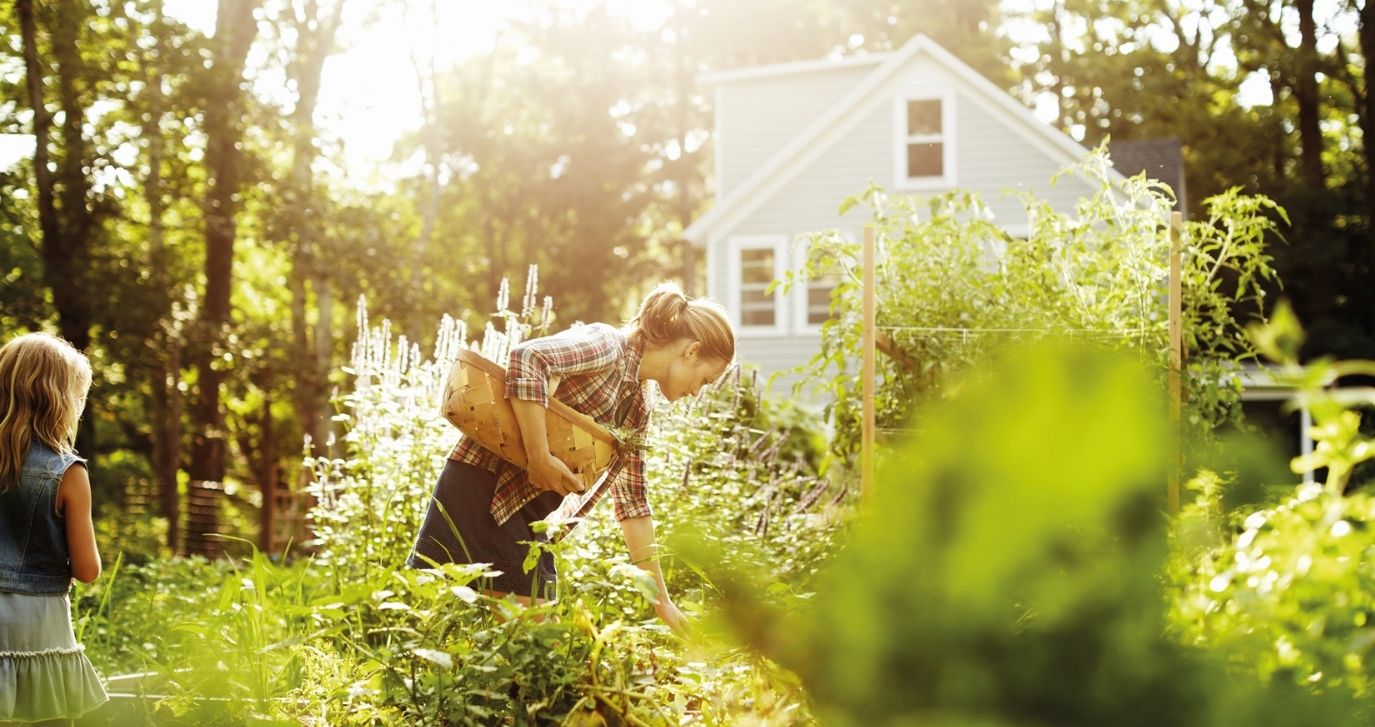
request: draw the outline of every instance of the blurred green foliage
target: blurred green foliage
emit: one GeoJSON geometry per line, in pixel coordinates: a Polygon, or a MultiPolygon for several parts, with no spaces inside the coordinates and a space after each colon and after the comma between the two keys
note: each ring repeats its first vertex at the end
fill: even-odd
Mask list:
{"type": "Polygon", "coordinates": [[[1290,308],[1281,305],[1270,324],[1252,331],[1261,349],[1275,361],[1276,378],[1297,388],[1299,405],[1312,412],[1314,451],[1291,461],[1294,474],[1313,473],[1313,482],[1289,487],[1281,497],[1263,507],[1231,509],[1223,503],[1228,482],[1208,472],[1192,482],[1196,497],[1182,515],[1174,533],[1179,556],[1169,573],[1177,591],[1170,620],[1182,640],[1224,653],[1239,671],[1320,691],[1347,692],[1366,700],[1372,693],[1371,649],[1375,644],[1375,572],[1375,499],[1365,490],[1350,491],[1356,466],[1375,457],[1375,442],[1362,430],[1359,409],[1375,404],[1375,391],[1361,386],[1328,387],[1334,382],[1375,375],[1375,362],[1319,360],[1301,367],[1297,360],[1305,336],[1290,308]]]}
{"type": "Polygon", "coordinates": [[[766,579],[737,577],[726,611],[743,638],[800,676],[824,725],[1327,725],[1367,723],[1340,695],[1312,695],[1295,686],[1232,676],[1213,655],[1165,639],[1166,601],[1158,578],[1168,554],[1162,503],[1168,446],[1165,408],[1151,370],[1151,358],[1059,341],[999,351],[995,363],[964,376],[957,395],[926,412],[924,429],[883,469],[871,500],[853,526],[853,535],[819,577],[812,602],[790,613],[769,614],[757,595],[766,579]]]}

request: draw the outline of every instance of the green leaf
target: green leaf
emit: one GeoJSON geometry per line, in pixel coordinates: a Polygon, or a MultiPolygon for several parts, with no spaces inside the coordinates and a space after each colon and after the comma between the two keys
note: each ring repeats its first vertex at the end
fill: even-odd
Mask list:
{"type": "Polygon", "coordinates": [[[459,585],[450,587],[450,593],[460,600],[466,603],[471,604],[476,602],[478,598],[478,593],[466,585],[459,585]]]}
{"type": "Polygon", "coordinates": [[[418,648],[410,650],[412,654],[421,659],[437,665],[447,670],[453,669],[454,663],[452,656],[446,652],[427,648],[418,648]]]}
{"type": "Polygon", "coordinates": [[[860,198],[855,195],[849,195],[843,199],[839,207],[838,214],[843,216],[861,202],[860,198]]]}

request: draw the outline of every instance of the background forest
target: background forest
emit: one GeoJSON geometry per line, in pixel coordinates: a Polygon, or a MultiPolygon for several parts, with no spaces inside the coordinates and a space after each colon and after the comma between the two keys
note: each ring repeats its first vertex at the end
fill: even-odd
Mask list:
{"type": "MultiPolygon", "coordinates": [[[[0,335],[45,327],[89,352],[98,371],[80,448],[96,460],[97,521],[124,551],[185,552],[182,533],[213,527],[250,536],[303,488],[302,441],[313,454],[334,454],[331,393],[343,384],[357,300],[424,348],[445,313],[480,327],[494,311],[501,279],[540,265],[542,291],[558,301],[556,328],[578,320],[617,320],[646,287],[667,277],[701,293],[701,267],[679,233],[711,203],[711,97],[695,79],[705,70],[892,49],[918,31],[927,34],[1083,142],[1174,137],[1183,140],[1189,199],[1194,205],[1233,186],[1272,198],[1290,213],[1269,245],[1279,277],[1309,333],[1306,354],[1375,357],[1375,228],[1375,149],[1362,141],[1375,119],[1364,63],[1375,44],[1375,9],[1355,2],[1146,0],[664,0],[650,12],[615,3],[532,2],[512,5],[489,39],[455,61],[445,61],[443,17],[462,27],[466,4],[346,0],[72,0],[56,3],[15,0],[0,14],[0,335]],[[374,130],[374,144],[396,139],[385,162],[363,170],[353,152],[361,142],[318,118],[322,87],[349,82],[326,72],[331,62],[398,18],[417,34],[398,84],[414,88],[421,112],[403,128],[374,130]],[[188,513],[187,499],[231,506],[188,513]]],[[[273,549],[292,532],[264,527],[259,543],[273,549]]]]}

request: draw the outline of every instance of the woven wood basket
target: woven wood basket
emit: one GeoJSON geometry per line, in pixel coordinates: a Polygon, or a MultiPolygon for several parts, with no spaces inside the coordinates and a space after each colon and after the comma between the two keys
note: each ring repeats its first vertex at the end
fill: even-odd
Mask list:
{"type": "MultiPolygon", "coordinates": [[[[470,350],[464,349],[458,354],[446,381],[442,403],[443,416],[480,445],[509,462],[523,468],[527,468],[527,460],[514,410],[505,396],[504,368],[470,350]]],[[[549,394],[546,423],[550,452],[570,468],[589,491],[608,466],[617,449],[617,441],[611,433],[591,418],[552,398],[552,389],[549,394]]]]}

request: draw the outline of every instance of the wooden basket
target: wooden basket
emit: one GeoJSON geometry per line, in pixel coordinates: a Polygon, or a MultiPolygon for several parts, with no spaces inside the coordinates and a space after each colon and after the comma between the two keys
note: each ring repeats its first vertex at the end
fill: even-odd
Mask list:
{"type": "MultiPolygon", "coordinates": [[[[514,409],[505,397],[504,368],[465,348],[458,355],[446,380],[442,402],[443,416],[480,445],[509,462],[523,468],[527,468],[527,459],[514,409]]],[[[590,417],[552,398],[552,389],[549,393],[546,423],[550,452],[570,468],[589,491],[606,469],[617,450],[617,440],[611,433],[590,417]]]]}

